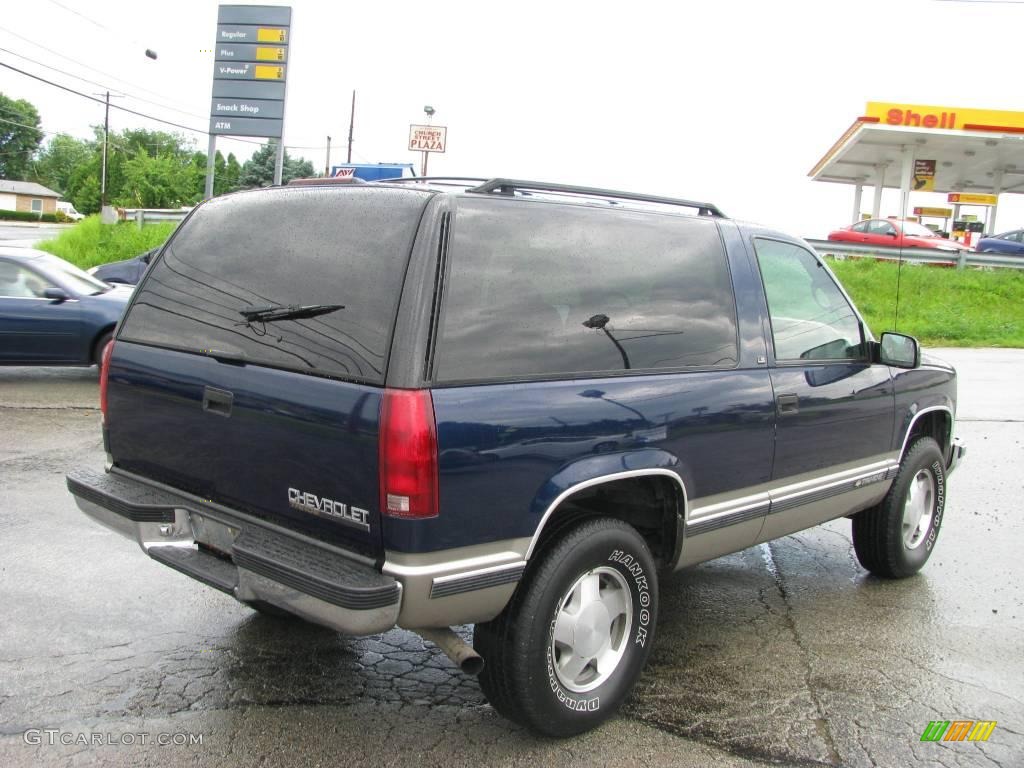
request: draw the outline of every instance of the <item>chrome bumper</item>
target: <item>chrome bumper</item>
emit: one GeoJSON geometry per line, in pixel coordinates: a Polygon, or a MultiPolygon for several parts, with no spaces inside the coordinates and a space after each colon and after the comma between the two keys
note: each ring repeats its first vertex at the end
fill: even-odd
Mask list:
{"type": "Polygon", "coordinates": [[[296,533],[251,518],[191,496],[145,482],[123,473],[100,473],[82,470],[67,475],[67,485],[81,511],[97,522],[137,542],[151,558],[247,603],[265,602],[306,619],[349,635],[368,635],[386,631],[396,625],[402,602],[402,584],[391,576],[382,574],[371,562],[296,533]]]}
{"type": "Polygon", "coordinates": [[[967,449],[959,437],[953,439],[949,463],[947,470],[947,475],[952,474],[966,454],[967,449]]]}

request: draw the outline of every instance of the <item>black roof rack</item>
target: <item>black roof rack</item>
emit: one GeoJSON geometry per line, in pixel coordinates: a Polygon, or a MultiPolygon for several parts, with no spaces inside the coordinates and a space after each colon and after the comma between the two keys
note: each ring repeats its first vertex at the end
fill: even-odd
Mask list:
{"type": "Polygon", "coordinates": [[[420,177],[403,177],[379,180],[381,184],[426,182],[440,186],[458,186],[472,193],[513,195],[517,192],[528,194],[533,192],[595,198],[614,203],[621,200],[685,207],[696,209],[699,215],[722,218],[727,218],[719,208],[711,203],[606,189],[503,178],[445,177],[446,176],[420,177]]]}
{"type": "Polygon", "coordinates": [[[411,177],[400,177],[380,179],[378,183],[386,184],[395,183],[431,182],[443,186],[459,186],[465,188],[487,182],[487,178],[475,177],[458,177],[454,176],[450,177],[442,176],[413,176],[411,177]]]}
{"type": "Polygon", "coordinates": [[[599,198],[611,201],[625,200],[664,205],[690,207],[698,210],[699,215],[723,218],[727,218],[718,207],[710,203],[621,191],[560,184],[501,178],[493,178],[478,186],[466,190],[475,193],[512,195],[516,192],[539,192],[599,198]]]}

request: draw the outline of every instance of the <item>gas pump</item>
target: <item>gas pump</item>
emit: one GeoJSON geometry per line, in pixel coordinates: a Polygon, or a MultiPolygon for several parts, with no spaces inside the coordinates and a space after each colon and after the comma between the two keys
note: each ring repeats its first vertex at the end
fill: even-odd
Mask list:
{"type": "Polygon", "coordinates": [[[947,197],[947,201],[954,204],[953,238],[962,241],[967,247],[971,247],[976,235],[982,235],[987,229],[987,224],[991,217],[991,212],[996,206],[998,202],[998,195],[991,194],[949,193],[947,197]],[[962,215],[960,209],[966,206],[983,209],[983,221],[979,221],[977,215],[962,215]]]}

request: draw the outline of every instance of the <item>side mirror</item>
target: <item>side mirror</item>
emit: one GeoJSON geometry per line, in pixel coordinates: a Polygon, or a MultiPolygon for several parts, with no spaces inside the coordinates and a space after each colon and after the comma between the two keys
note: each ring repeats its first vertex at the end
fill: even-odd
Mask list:
{"type": "Polygon", "coordinates": [[[920,347],[918,341],[913,337],[897,333],[886,332],[882,334],[879,349],[879,361],[884,364],[900,368],[912,369],[920,366],[920,347]]]}
{"type": "Polygon", "coordinates": [[[70,296],[62,289],[54,287],[44,289],[43,298],[49,299],[54,303],[62,303],[69,300],[70,296]]]}
{"type": "Polygon", "coordinates": [[[894,230],[890,230],[886,232],[887,235],[894,238],[898,237],[898,233],[894,230]]]}

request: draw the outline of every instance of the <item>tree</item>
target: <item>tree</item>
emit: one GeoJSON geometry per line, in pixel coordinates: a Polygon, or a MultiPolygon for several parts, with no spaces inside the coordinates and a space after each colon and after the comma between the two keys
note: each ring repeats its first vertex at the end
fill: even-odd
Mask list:
{"type": "Polygon", "coordinates": [[[115,202],[126,207],[157,208],[173,208],[197,202],[200,196],[197,192],[197,180],[201,178],[202,167],[197,164],[192,155],[179,155],[169,152],[153,157],[141,150],[123,164],[123,184],[115,202]]]}
{"type": "MultiPolygon", "coordinates": [[[[274,177],[274,171],[277,149],[277,141],[272,139],[268,143],[260,147],[242,167],[239,179],[239,187],[243,189],[272,186],[274,177]]],[[[285,149],[282,173],[282,183],[286,184],[294,178],[310,177],[314,175],[312,163],[308,160],[291,158],[285,149]]]]}
{"type": "Polygon", "coordinates": [[[93,156],[95,148],[90,142],[81,140],[65,134],[60,134],[52,138],[39,154],[33,169],[33,179],[43,185],[65,195],[69,193],[71,178],[78,168],[89,163],[93,156]]]}
{"type": "Polygon", "coordinates": [[[233,153],[229,153],[227,159],[225,167],[225,191],[229,192],[238,190],[242,167],[233,153]]]}
{"type": "Polygon", "coordinates": [[[0,92],[0,178],[11,180],[24,180],[28,175],[32,159],[43,139],[38,111],[31,103],[25,100],[12,100],[0,92]]]}
{"type": "Polygon", "coordinates": [[[241,172],[241,167],[233,153],[229,153],[226,161],[219,149],[215,155],[214,174],[214,195],[217,196],[235,191],[239,188],[239,179],[241,172]]]}

